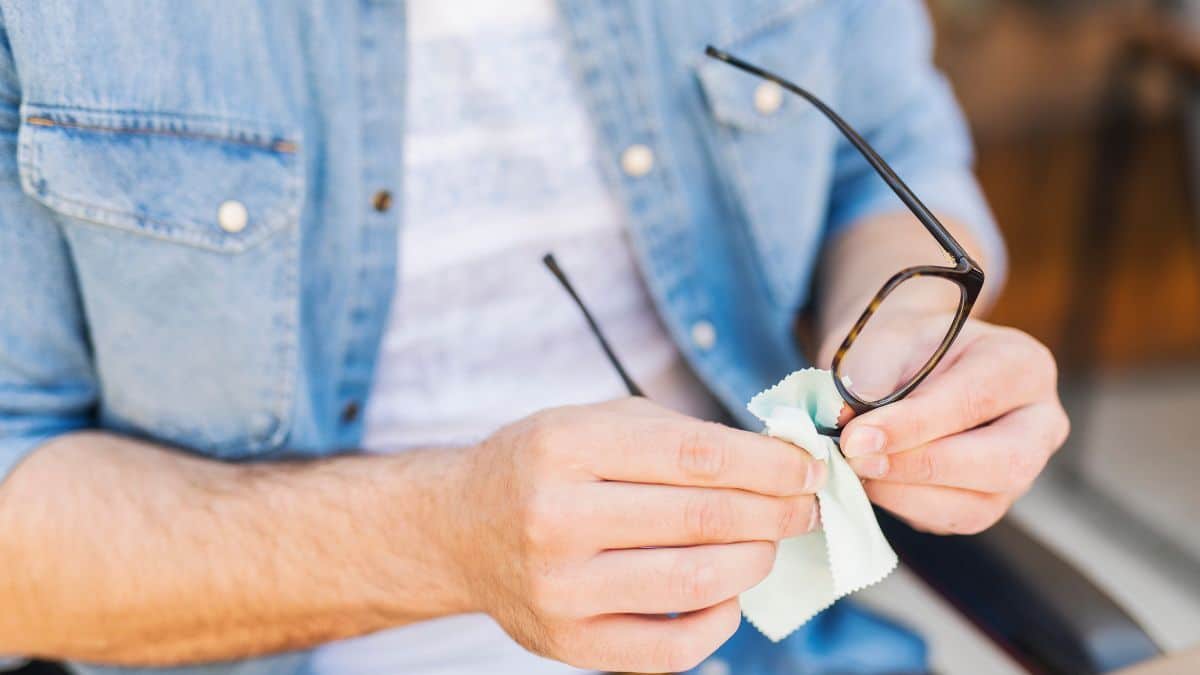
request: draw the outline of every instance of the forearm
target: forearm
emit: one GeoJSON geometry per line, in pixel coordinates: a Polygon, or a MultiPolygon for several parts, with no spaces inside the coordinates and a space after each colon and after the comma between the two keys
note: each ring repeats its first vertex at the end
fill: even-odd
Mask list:
{"type": "Polygon", "coordinates": [[[449,510],[449,477],[460,463],[457,451],[422,451],[393,456],[358,456],[306,462],[234,465],[205,460],[103,432],[64,435],[36,451],[0,487],[0,570],[0,652],[120,664],[173,664],[228,659],[307,647],[330,640],[469,609],[439,540],[446,536],[442,514],[449,510]]]}
{"type": "MultiPolygon", "coordinates": [[[[951,263],[936,242],[912,216],[904,211],[871,218],[854,225],[828,243],[823,253],[818,287],[816,321],[818,344],[828,345],[842,337],[887,279],[904,268],[916,265],[947,265],[951,263]]],[[[905,293],[903,300],[920,306],[912,309],[931,311],[953,310],[958,300],[957,294],[923,288],[919,294],[905,293]]],[[[941,217],[941,221],[985,271],[989,268],[989,261],[970,230],[952,219],[941,217]]],[[[976,305],[976,314],[987,309],[999,289],[985,283],[983,294],[976,305]]]]}

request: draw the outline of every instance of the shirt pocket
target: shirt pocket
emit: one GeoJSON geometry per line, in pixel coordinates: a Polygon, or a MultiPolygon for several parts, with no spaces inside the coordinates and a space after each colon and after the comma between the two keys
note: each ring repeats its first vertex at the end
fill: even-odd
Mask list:
{"type": "Polygon", "coordinates": [[[22,190],[51,210],[61,225],[73,259],[100,388],[99,425],[224,458],[250,457],[281,445],[291,423],[297,343],[299,219],[304,192],[298,135],[267,125],[199,116],[25,105],[17,141],[22,190]]]}
{"type": "MultiPolygon", "coordinates": [[[[808,102],[774,84],[713,59],[703,59],[694,68],[714,127],[717,169],[726,182],[742,214],[761,267],[772,302],[793,309],[803,301],[819,249],[832,175],[836,129],[808,102]]],[[[788,79],[834,106],[835,87],[834,53],[838,24],[829,3],[790,3],[795,10],[715,45],[743,59],[788,79]]]]}

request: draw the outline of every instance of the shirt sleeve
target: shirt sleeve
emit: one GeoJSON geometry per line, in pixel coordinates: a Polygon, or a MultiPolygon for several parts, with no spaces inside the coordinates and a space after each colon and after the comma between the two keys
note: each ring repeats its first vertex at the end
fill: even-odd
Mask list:
{"type": "MultiPolygon", "coordinates": [[[[934,67],[932,28],[923,4],[917,0],[860,0],[849,12],[839,51],[840,67],[838,110],[866,139],[929,208],[970,228],[987,255],[989,283],[1002,284],[1007,268],[1005,245],[972,171],[973,153],[969,131],[946,78],[934,67]]],[[[834,182],[827,222],[827,236],[832,236],[869,216],[907,209],[848,141],[840,137],[836,154],[834,182]]]]}
{"type": "Polygon", "coordinates": [[[20,462],[41,444],[60,434],[92,425],[97,392],[84,318],[69,249],[54,214],[21,191],[17,146],[20,93],[12,52],[0,21],[0,481],[4,481],[20,462]]]}

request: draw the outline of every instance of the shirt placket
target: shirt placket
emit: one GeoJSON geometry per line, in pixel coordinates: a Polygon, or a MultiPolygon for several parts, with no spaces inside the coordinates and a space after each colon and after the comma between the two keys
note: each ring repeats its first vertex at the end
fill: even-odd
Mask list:
{"type": "Polygon", "coordinates": [[[358,183],[361,222],[356,223],[358,251],[353,260],[353,291],[346,305],[350,328],[337,389],[336,423],[340,442],[347,445],[356,445],[362,436],[363,412],[371,384],[380,340],[392,298],[399,258],[397,240],[400,223],[397,195],[401,193],[404,114],[405,32],[403,3],[399,0],[361,0],[358,27],[358,92],[361,114],[361,179],[358,183]]]}
{"type": "Polygon", "coordinates": [[[644,53],[642,29],[635,14],[646,9],[629,0],[563,1],[558,4],[569,28],[575,68],[601,143],[601,164],[629,218],[631,241],[653,298],[675,342],[698,373],[712,375],[716,374],[719,337],[699,275],[698,251],[690,230],[688,209],[654,101],[659,100],[652,74],[652,58],[644,53]]]}

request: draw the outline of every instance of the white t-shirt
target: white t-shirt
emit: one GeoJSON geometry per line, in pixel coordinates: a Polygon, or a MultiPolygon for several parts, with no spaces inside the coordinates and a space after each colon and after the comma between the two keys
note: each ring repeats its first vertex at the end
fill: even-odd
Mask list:
{"type": "MultiPolygon", "coordinates": [[[[476,442],[505,424],[546,407],[600,401],[627,395],[622,384],[595,342],[576,307],[539,260],[551,250],[571,277],[633,377],[652,399],[698,416],[715,417],[719,410],[668,337],[639,277],[617,204],[601,180],[594,138],[569,65],[566,38],[551,0],[464,3],[417,0],[408,2],[409,66],[403,228],[397,296],[383,341],[374,388],[366,410],[365,449],[380,452],[476,442]]],[[[312,668],[317,675],[372,674],[391,675],[566,674],[580,671],[526,653],[486,615],[443,618],[318,648],[312,668]]]]}

